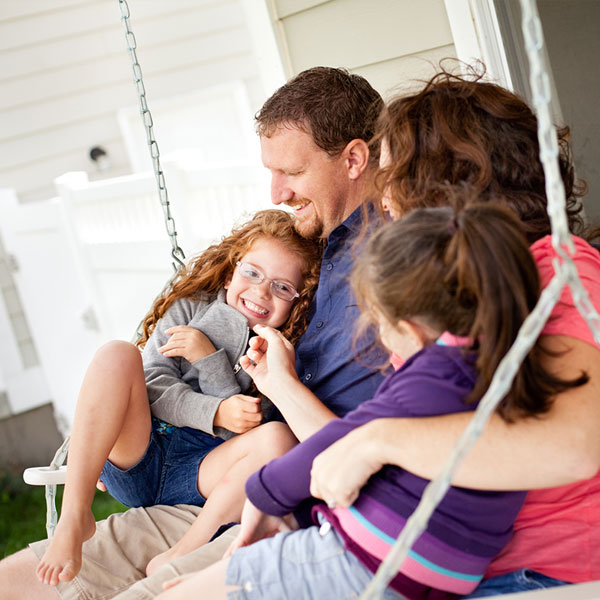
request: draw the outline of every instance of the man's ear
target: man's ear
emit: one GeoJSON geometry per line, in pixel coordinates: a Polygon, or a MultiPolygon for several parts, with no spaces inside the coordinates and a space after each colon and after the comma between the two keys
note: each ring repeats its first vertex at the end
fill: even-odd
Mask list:
{"type": "Polygon", "coordinates": [[[361,139],[353,139],[347,144],[342,153],[347,167],[349,177],[352,181],[358,179],[367,168],[369,164],[370,151],[367,143],[361,139]]]}

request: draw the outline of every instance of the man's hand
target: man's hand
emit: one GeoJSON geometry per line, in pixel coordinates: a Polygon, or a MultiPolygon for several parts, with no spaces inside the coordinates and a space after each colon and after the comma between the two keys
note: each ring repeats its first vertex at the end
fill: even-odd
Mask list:
{"type": "Polygon", "coordinates": [[[348,507],[353,504],[369,477],[380,470],[383,466],[375,456],[374,448],[377,442],[373,439],[367,424],[354,430],[330,446],[314,459],[311,471],[310,491],[312,496],[322,499],[330,506],[348,507]]]}
{"type": "Polygon", "coordinates": [[[182,325],[178,325],[165,330],[165,333],[170,336],[168,342],[157,349],[166,357],[184,357],[188,362],[192,363],[213,353],[217,350],[207,336],[199,330],[192,327],[182,325]]]}
{"type": "Polygon", "coordinates": [[[286,378],[297,379],[295,368],[295,354],[293,346],[278,330],[266,326],[256,325],[253,330],[259,335],[250,339],[250,347],[245,355],[240,360],[240,365],[250,375],[260,391],[273,400],[276,396],[286,378]]]}
{"type": "Polygon", "coordinates": [[[242,512],[241,521],[241,527],[240,532],[230,545],[225,553],[223,558],[229,558],[238,548],[249,545],[264,538],[271,537],[280,532],[292,531],[292,528],[284,518],[268,515],[256,508],[247,498],[242,512]]]}
{"type": "Polygon", "coordinates": [[[263,416],[260,406],[260,398],[253,397],[240,394],[236,394],[222,401],[218,408],[214,418],[214,426],[222,427],[236,433],[243,433],[257,426],[261,423],[263,416]]]}

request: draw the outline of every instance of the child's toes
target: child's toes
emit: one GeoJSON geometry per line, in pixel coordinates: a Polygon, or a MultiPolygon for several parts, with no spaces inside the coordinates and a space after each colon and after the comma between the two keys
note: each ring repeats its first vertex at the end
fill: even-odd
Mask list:
{"type": "Polygon", "coordinates": [[[78,570],[72,561],[68,561],[64,568],[60,572],[58,576],[58,580],[64,582],[70,581],[74,578],[77,573],[79,569],[78,570]]]}

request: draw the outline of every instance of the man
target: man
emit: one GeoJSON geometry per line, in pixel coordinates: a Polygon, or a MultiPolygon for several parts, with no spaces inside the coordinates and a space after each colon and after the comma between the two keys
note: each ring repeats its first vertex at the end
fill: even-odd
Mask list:
{"type": "MultiPolygon", "coordinates": [[[[368,194],[370,177],[378,158],[371,156],[367,142],[373,134],[377,116],[383,105],[380,95],[363,78],[340,69],[318,67],[302,72],[277,91],[263,106],[256,117],[263,162],[272,174],[271,194],[274,205],[285,204],[294,210],[298,232],[307,237],[318,237],[326,241],[318,290],[312,305],[309,327],[296,346],[296,371],[300,380],[293,394],[276,398],[276,404],[299,440],[303,440],[336,416],[344,414],[372,396],[382,376],[364,364],[367,357],[375,366],[384,363],[383,355],[373,350],[373,337],[367,336],[354,340],[354,325],[359,313],[347,282],[352,262],[351,246],[362,225],[362,205],[368,194]]],[[[181,506],[132,509],[98,524],[95,536],[83,546],[83,567],[75,579],[53,588],[40,583],[35,574],[38,560],[45,550],[46,542],[39,542],[0,563],[0,588],[4,599],[132,599],[151,598],[161,591],[162,582],[179,574],[200,569],[220,558],[235,534],[235,528],[219,537],[212,543],[166,565],[151,577],[144,578],[146,565],[152,557],[168,549],[180,538],[198,514],[199,507],[181,506]]]]}

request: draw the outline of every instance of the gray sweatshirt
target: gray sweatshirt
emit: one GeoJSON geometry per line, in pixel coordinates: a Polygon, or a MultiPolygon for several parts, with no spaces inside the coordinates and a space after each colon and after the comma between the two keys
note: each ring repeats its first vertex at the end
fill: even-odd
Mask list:
{"type": "Polygon", "coordinates": [[[225,429],[213,426],[215,414],[220,403],[224,399],[247,390],[251,382],[250,378],[241,368],[234,372],[234,367],[244,353],[248,344],[249,332],[247,319],[236,310],[225,303],[225,290],[221,290],[216,298],[206,302],[187,299],[178,299],[158,322],[154,331],[148,340],[142,353],[148,395],[153,416],[179,427],[187,426],[226,439],[236,435],[225,429]],[[163,332],[174,325],[187,325],[203,332],[215,346],[216,352],[192,363],[181,357],[165,357],[157,349],[167,343],[169,336],[163,332]]]}

